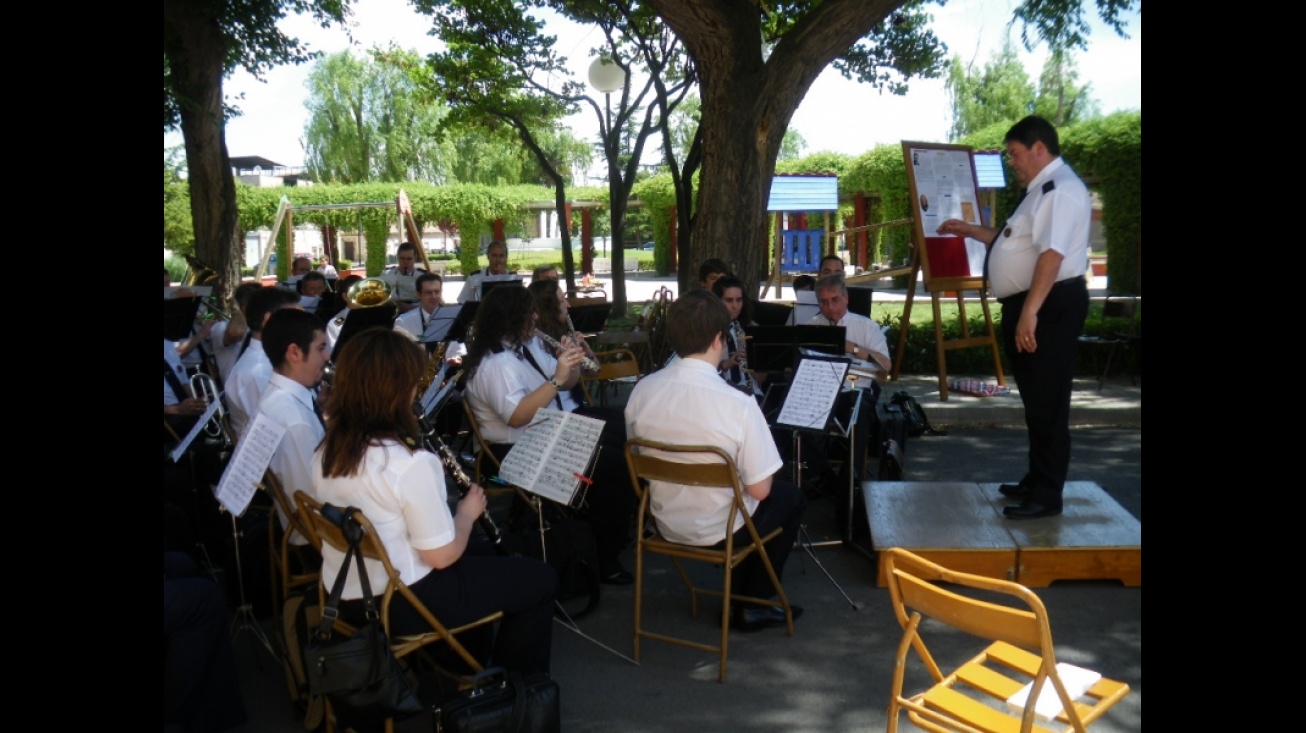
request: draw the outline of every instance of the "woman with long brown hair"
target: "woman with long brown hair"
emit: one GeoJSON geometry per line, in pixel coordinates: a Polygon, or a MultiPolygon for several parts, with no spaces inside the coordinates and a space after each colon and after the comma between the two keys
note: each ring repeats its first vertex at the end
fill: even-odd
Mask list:
{"type": "MultiPolygon", "coordinates": [[[[414,448],[409,441],[419,433],[412,405],[424,367],[420,346],[391,329],[372,328],[358,334],[341,348],[328,409],[331,419],[314,461],[313,492],[318,501],[359,508],[372,522],[401,577],[432,612],[448,626],[457,627],[499,610],[505,612],[497,636],[488,627],[476,638],[472,631],[460,638],[473,654],[488,662],[523,672],[548,671],[551,651],[551,621],[557,581],[554,571],[540,561],[519,557],[498,557],[489,553],[487,543],[472,540],[474,521],[485,511],[486,499],[482,488],[473,483],[452,513],[449,506],[443,466],[435,454],[414,448]]],[[[391,608],[391,634],[402,635],[426,631],[425,622],[402,597],[396,597],[391,608]]],[[[343,554],[324,544],[322,578],[335,579],[343,560],[343,554]]],[[[348,615],[362,595],[358,574],[351,574],[345,587],[343,609],[348,615]]],[[[364,561],[373,589],[384,587],[386,579],[379,561],[364,561]]]]}

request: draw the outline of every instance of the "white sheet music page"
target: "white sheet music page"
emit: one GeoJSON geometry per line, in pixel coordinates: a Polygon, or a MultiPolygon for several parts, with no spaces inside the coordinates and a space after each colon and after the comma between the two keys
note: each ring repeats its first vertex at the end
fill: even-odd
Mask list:
{"type": "Polygon", "coordinates": [[[234,454],[229,461],[217,487],[215,496],[225,509],[235,515],[241,516],[251,501],[257,486],[262,480],[272,457],[285,431],[285,426],[260,411],[241,437],[234,454]]]}
{"type": "Polygon", "coordinates": [[[846,376],[849,365],[845,360],[802,359],[792,381],[776,423],[792,427],[818,430],[823,429],[827,422],[836,397],[846,376]]]}
{"type": "Polygon", "coordinates": [[[188,433],[176,446],[170,456],[172,461],[176,463],[200,433],[212,419],[220,406],[222,398],[220,394],[217,399],[213,400],[188,433]]]}
{"type": "Polygon", "coordinates": [[[588,481],[586,475],[605,423],[598,419],[553,409],[541,409],[507,455],[500,468],[499,477],[511,484],[543,497],[569,506],[583,480],[588,481]]]}

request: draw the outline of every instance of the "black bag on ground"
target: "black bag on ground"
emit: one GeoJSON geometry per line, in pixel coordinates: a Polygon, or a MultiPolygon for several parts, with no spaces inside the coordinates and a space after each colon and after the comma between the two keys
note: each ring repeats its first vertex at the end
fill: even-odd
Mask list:
{"type": "Polygon", "coordinates": [[[490,667],[473,677],[471,688],[460,692],[452,698],[438,705],[433,712],[437,733],[557,733],[560,729],[560,689],[558,683],[542,673],[536,673],[523,678],[519,673],[507,671],[499,667],[490,667]]]}
{"type": "Polygon", "coordinates": [[[519,511],[510,522],[511,533],[505,539],[509,552],[546,561],[558,575],[558,601],[578,601],[574,604],[565,604],[569,616],[575,620],[589,613],[597,607],[601,591],[597,545],[588,522],[573,515],[569,509],[546,504],[543,508],[545,515],[542,547],[539,517],[533,510],[519,511]]]}
{"type": "Polygon", "coordinates": [[[378,723],[387,718],[404,718],[421,711],[422,707],[409,680],[394,655],[383,628],[359,547],[363,529],[353,518],[356,508],[350,507],[343,510],[328,504],[322,507],[323,515],[337,522],[350,544],[322,613],[322,621],[304,651],[304,662],[311,694],[328,696],[339,719],[348,724],[358,726],[378,723]],[[352,558],[360,577],[367,620],[349,638],[333,638],[333,624],[339,613],[339,605],[352,558]]]}
{"type": "Polygon", "coordinates": [[[932,428],[922,406],[912,395],[904,391],[894,392],[889,404],[898,406],[902,412],[907,424],[907,434],[911,437],[919,437],[926,434],[935,435],[946,435],[947,431],[942,431],[932,428]]]}

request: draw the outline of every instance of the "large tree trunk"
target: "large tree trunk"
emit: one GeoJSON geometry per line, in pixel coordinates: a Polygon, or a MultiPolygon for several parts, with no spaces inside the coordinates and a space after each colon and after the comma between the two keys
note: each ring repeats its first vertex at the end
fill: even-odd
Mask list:
{"type": "Polygon", "coordinates": [[[164,49],[180,106],[181,129],[185,140],[192,219],[195,232],[195,257],[219,273],[219,293],[226,294],[241,278],[241,262],[238,256],[244,249],[236,244],[238,216],[234,181],[225,142],[222,83],[226,50],[222,30],[215,18],[199,12],[182,0],[164,0],[164,18],[175,44],[164,49]]]}
{"type": "Polygon", "coordinates": [[[698,264],[710,256],[723,259],[746,284],[755,287],[766,274],[767,200],[774,166],[787,125],[812,83],[825,67],[894,10],[904,4],[903,0],[827,0],[799,19],[764,60],[759,5],[731,0],[648,0],[650,4],[675,32],[697,63],[701,89],[702,172],[693,233],[693,259],[681,261],[681,269],[696,273],[698,264]]]}

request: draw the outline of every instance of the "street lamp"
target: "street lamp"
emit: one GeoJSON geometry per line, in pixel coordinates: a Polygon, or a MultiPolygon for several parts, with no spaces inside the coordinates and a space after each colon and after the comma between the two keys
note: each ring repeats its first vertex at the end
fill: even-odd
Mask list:
{"type": "MultiPolygon", "coordinates": [[[[605,96],[605,127],[602,133],[605,156],[609,164],[609,179],[610,201],[613,195],[612,191],[614,166],[614,161],[617,153],[615,135],[610,145],[609,136],[613,136],[610,106],[610,94],[624,87],[626,76],[625,71],[611,60],[599,57],[595,59],[588,71],[588,80],[591,87],[605,96]]],[[[614,279],[619,278],[624,271],[624,251],[618,246],[615,257],[618,261],[614,268],[614,279]]],[[[604,256],[608,256],[606,240],[611,238],[611,233],[605,239],[604,256]]]]}

